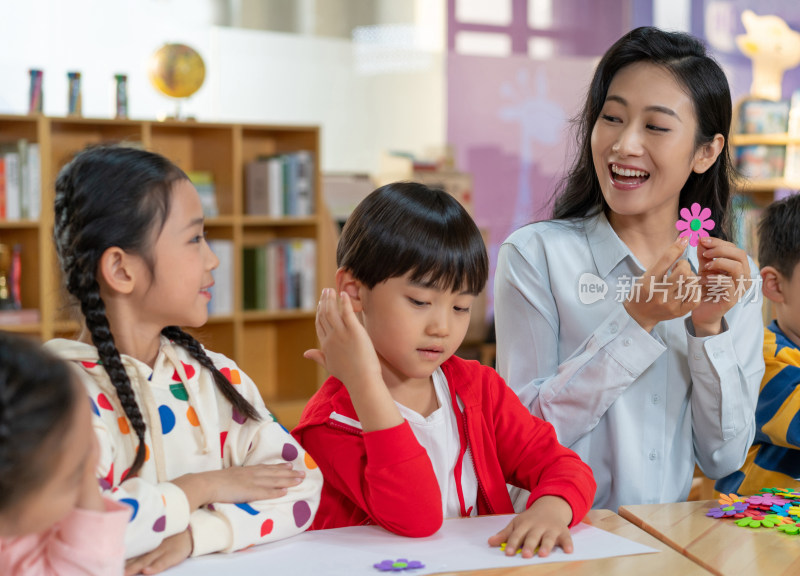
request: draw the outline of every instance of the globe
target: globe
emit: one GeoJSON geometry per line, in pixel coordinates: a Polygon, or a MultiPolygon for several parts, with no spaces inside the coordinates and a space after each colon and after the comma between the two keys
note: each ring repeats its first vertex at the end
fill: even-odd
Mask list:
{"type": "Polygon", "coordinates": [[[175,98],[186,98],[195,93],[203,84],[205,77],[205,65],[200,55],[189,46],[182,44],[167,43],[154,52],[150,59],[148,73],[149,78],[154,87],[163,94],[175,98]]]}

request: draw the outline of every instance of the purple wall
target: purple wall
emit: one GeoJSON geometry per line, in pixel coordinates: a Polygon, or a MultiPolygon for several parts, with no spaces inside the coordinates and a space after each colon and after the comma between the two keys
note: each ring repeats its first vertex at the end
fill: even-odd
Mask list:
{"type": "MultiPolygon", "coordinates": [[[[579,109],[598,57],[634,22],[645,23],[652,18],[651,2],[607,0],[558,0],[553,2],[553,26],[547,30],[532,31],[528,27],[527,0],[512,0],[512,25],[501,27],[459,23],[455,19],[455,0],[448,0],[447,139],[455,148],[458,169],[473,174],[475,215],[478,225],[490,230],[491,280],[494,276],[497,249],[504,239],[520,225],[549,216],[548,202],[569,158],[569,120],[579,109]],[[458,31],[501,32],[510,35],[513,55],[506,58],[469,56],[455,53],[455,38],[458,31]],[[547,60],[533,60],[527,56],[528,38],[533,35],[554,41],[554,57],[547,60]]],[[[489,299],[491,311],[493,285],[490,279],[489,299]]]]}
{"type": "MultiPolygon", "coordinates": [[[[473,174],[475,215],[478,225],[489,229],[491,272],[489,287],[489,310],[493,301],[493,281],[497,250],[504,239],[514,230],[527,222],[548,217],[553,191],[569,162],[571,142],[569,120],[579,110],[596,61],[625,31],[638,26],[654,24],[652,0],[553,0],[553,26],[545,31],[528,29],[528,0],[512,0],[512,24],[502,27],[460,23],[455,20],[456,0],[448,0],[447,137],[455,149],[458,169],[473,174]],[[503,58],[460,55],[453,50],[458,31],[499,32],[510,35],[513,55],[503,58]],[[554,42],[554,56],[547,60],[533,60],[526,55],[530,36],[549,38],[554,42]]],[[[748,7],[758,14],[775,14],[784,18],[792,29],[800,30],[800,0],[693,0],[691,7],[691,31],[706,41],[728,76],[734,101],[747,94],[751,80],[750,60],[741,54],[735,44],[735,35],[744,33],[739,14],[748,7]]],[[[800,85],[800,67],[784,75],[783,94],[787,99],[800,85]]]]}

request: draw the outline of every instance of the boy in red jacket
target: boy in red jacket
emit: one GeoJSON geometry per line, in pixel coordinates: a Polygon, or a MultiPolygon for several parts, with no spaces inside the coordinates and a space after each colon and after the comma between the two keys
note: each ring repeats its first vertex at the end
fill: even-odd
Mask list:
{"type": "Polygon", "coordinates": [[[531,491],[526,510],[515,517],[506,528],[488,539],[493,547],[507,541],[506,554],[513,555],[520,547],[524,557],[531,557],[537,547],[544,557],[558,544],[569,553],[573,551],[569,528],[581,521],[592,503],[596,486],[590,469],[575,453],[559,444],[552,426],[532,416],[493,369],[453,356],[466,334],[473,300],[484,289],[488,274],[488,260],[483,240],[473,220],[451,195],[408,181],[380,187],[359,204],[346,223],[337,250],[336,290],[324,289],[318,306],[316,326],[321,348],[305,353],[333,374],[308,403],[294,435],[317,462],[325,478],[321,502],[312,528],[330,528],[374,523],[403,536],[427,536],[437,531],[445,518],[514,512],[506,483],[531,491]]]}

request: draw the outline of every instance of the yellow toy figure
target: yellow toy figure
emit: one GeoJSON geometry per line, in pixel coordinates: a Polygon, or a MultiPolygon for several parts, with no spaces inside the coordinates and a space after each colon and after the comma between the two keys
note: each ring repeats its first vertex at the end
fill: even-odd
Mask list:
{"type": "Polygon", "coordinates": [[[781,99],[781,84],[784,71],[796,67],[800,62],[800,33],[789,28],[784,20],[775,15],[760,16],[749,10],[742,12],[742,21],[747,33],[736,37],[738,48],[753,61],[753,78],[750,91],[753,97],[776,101],[781,99]]]}

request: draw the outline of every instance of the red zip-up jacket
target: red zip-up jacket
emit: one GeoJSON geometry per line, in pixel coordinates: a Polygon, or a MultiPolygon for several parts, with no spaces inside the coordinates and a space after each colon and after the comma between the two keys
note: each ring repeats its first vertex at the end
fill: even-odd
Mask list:
{"type": "MultiPolygon", "coordinates": [[[[439,486],[426,451],[418,442],[407,422],[389,429],[363,433],[347,390],[338,379],[330,377],[306,405],[299,425],[291,432],[321,468],[324,479],[321,501],[311,530],[369,524],[377,524],[398,535],[421,537],[435,533],[442,525],[443,515],[439,486]]],[[[556,495],[566,500],[573,510],[572,526],[581,521],[593,502],[596,486],[591,470],[574,452],[559,444],[552,426],[529,413],[512,391],[492,368],[453,356],[442,365],[459,427],[461,450],[455,472],[459,476],[466,447],[470,448],[478,483],[478,514],[514,513],[506,483],[530,490],[529,506],[542,495],[556,495]],[[459,408],[457,397],[465,409],[459,408]]],[[[460,492],[463,516],[472,503],[464,503],[460,492]]]]}

